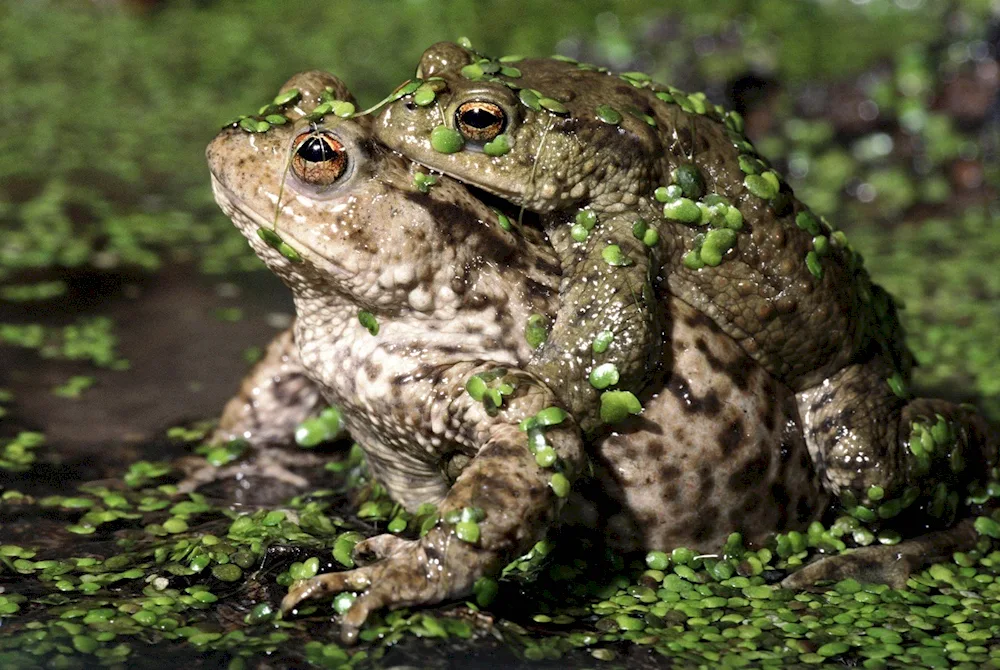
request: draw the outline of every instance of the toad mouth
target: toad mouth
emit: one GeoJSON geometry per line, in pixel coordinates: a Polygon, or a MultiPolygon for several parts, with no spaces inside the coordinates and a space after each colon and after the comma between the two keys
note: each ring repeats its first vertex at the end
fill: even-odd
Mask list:
{"type": "MultiPolygon", "coordinates": [[[[252,208],[246,206],[237,195],[222,179],[211,173],[211,181],[216,200],[225,215],[238,227],[245,237],[255,236],[258,229],[274,231],[274,220],[264,216],[252,208]]],[[[314,247],[309,241],[301,239],[294,234],[281,230],[276,233],[297,252],[306,252],[305,258],[312,264],[321,266],[333,276],[349,276],[349,271],[329,259],[326,254],[314,247]]]]}

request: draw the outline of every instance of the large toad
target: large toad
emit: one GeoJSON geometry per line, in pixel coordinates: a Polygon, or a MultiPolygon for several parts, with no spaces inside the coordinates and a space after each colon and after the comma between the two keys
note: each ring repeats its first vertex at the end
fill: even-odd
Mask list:
{"type": "MultiPolygon", "coordinates": [[[[593,520],[620,549],[717,548],[734,529],[753,542],[774,531],[803,527],[823,510],[826,501],[806,450],[793,393],[743,352],[736,342],[699,311],[668,295],[654,302],[664,341],[639,398],[612,389],[605,420],[618,422],[587,441],[559,392],[563,379],[546,385],[530,369],[535,351],[525,334],[535,316],[557,319],[561,273],[558,259],[541,235],[501,216],[448,177],[431,180],[416,165],[374,142],[368,117],[348,118],[350,95],[336,78],[312,71],[290,79],[266,117],[251,117],[223,130],[207,149],[216,200],[267,265],[293,291],[297,317],[292,331],[279,336],[224,413],[216,439],[239,436],[259,445],[290,439],[296,424],[330,402],[342,408],[349,431],[364,449],[371,469],[393,498],[412,511],[425,502],[437,505],[439,522],[416,540],[385,534],[359,544],[354,555],[371,562],[351,571],[321,575],[293,587],[283,606],[287,611],[306,598],[346,590],[363,591],[344,618],[344,637],[350,641],[372,609],[437,602],[468,594],[478,577],[493,574],[541,538],[568,500],[577,509],[573,517],[593,520]],[[575,484],[590,459],[605,507],[586,510],[587,489],[575,484]]],[[[612,388],[614,376],[605,369],[582,382],[612,388]]]]}
{"type": "MultiPolygon", "coordinates": [[[[912,363],[891,296],[871,280],[845,236],[812,213],[757,153],[742,133],[742,119],[696,95],[657,84],[641,73],[618,74],[566,59],[488,58],[466,46],[441,42],[426,50],[416,71],[420,87],[383,109],[376,124],[377,138],[410,158],[539,214],[565,265],[563,281],[575,281],[584,299],[569,291],[560,303],[556,329],[546,346],[585,367],[610,364],[622,367],[622,384],[635,385],[636,362],[648,359],[648,351],[611,350],[599,357],[585,347],[597,331],[586,320],[609,318],[601,304],[588,302],[587,295],[626,294],[636,288],[635,267],[648,268],[658,302],[672,296],[697,310],[735,341],[746,355],[795,392],[805,441],[825,489],[836,495],[847,512],[867,523],[888,523],[900,514],[930,526],[946,526],[954,520],[969,482],[983,477],[997,461],[996,444],[989,441],[985,421],[972,410],[940,400],[912,397],[907,389],[912,363]],[[637,263],[618,272],[592,273],[610,245],[625,249],[637,263]],[[581,232],[579,212],[599,211],[596,224],[581,232]]],[[[634,309],[618,328],[630,334],[627,346],[652,347],[655,340],[634,309]]],[[[543,381],[552,381],[546,353],[541,353],[537,370],[543,381]]],[[[645,321],[656,323],[655,307],[635,301],[652,313],[645,321]]]]}

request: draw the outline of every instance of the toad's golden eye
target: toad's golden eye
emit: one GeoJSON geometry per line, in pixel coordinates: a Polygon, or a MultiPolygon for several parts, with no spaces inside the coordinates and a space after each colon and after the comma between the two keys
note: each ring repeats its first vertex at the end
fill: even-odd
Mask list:
{"type": "Polygon", "coordinates": [[[291,165],[294,173],[300,180],[311,185],[323,187],[332,185],[346,172],[348,160],[343,144],[331,136],[320,132],[313,131],[299,135],[295,140],[291,165]]]}
{"type": "Polygon", "coordinates": [[[469,101],[460,105],[455,112],[455,119],[456,127],[467,140],[475,142],[486,142],[491,141],[503,132],[507,124],[507,116],[503,109],[495,103],[484,101],[469,101]]]}

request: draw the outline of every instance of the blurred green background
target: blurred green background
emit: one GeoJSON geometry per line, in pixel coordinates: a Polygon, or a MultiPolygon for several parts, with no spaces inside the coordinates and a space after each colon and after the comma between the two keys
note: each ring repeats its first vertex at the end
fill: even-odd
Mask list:
{"type": "MultiPolygon", "coordinates": [[[[709,3],[699,0],[548,3],[408,0],[328,2],[241,0],[152,2],[4,0],[0,10],[0,299],[14,301],[46,298],[62,291],[58,268],[160,268],[164,263],[191,262],[205,272],[220,273],[260,267],[212,201],[202,149],[224,121],[266,102],[289,75],[305,68],[327,68],[347,81],[363,104],[372,104],[408,76],[423,49],[435,41],[466,36],[485,53],[564,54],[623,70],[643,69],[662,82],[705,91],[715,101],[746,111],[751,133],[766,155],[783,167],[802,198],[847,230],[868,259],[874,276],[907,301],[906,322],[923,368],[917,381],[950,395],[974,399],[1000,418],[1000,364],[995,335],[1000,318],[1000,273],[993,264],[1000,250],[996,196],[997,1],[993,0],[729,0],[709,3]]],[[[10,331],[6,341],[31,344],[10,331]]]]}

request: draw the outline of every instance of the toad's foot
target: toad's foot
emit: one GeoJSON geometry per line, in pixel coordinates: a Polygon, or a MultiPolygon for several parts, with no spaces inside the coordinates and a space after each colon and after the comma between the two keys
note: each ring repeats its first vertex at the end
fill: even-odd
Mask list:
{"type": "Polygon", "coordinates": [[[453,530],[437,527],[421,539],[414,541],[397,540],[385,541],[383,536],[369,540],[364,550],[382,556],[372,564],[342,572],[323,574],[294,584],[281,603],[282,613],[286,615],[304,601],[328,596],[347,591],[361,592],[342,619],[342,638],[345,643],[355,643],[361,627],[370,613],[384,607],[393,608],[431,604],[468,595],[479,577],[495,569],[495,554],[481,549],[458,538],[453,530]]]}
{"type": "Polygon", "coordinates": [[[896,589],[904,589],[911,574],[935,562],[948,559],[956,552],[969,550],[976,545],[978,538],[971,519],[965,519],[949,529],[930,533],[892,546],[873,546],[861,548],[839,555],[820,559],[796,571],[781,582],[782,587],[794,589],[805,589],[824,581],[837,581],[852,578],[860,582],[886,584],[896,589]]]}
{"type": "Polygon", "coordinates": [[[260,478],[286,484],[298,488],[306,488],[311,483],[307,479],[291,471],[288,466],[293,465],[297,467],[322,467],[323,459],[314,454],[277,448],[261,448],[254,451],[250,458],[230,465],[216,466],[199,457],[189,457],[182,459],[178,464],[186,476],[176,485],[179,493],[189,493],[204,485],[231,478],[235,479],[260,478]]]}

